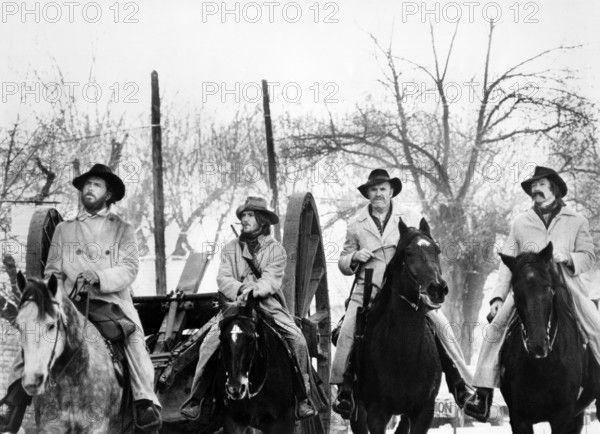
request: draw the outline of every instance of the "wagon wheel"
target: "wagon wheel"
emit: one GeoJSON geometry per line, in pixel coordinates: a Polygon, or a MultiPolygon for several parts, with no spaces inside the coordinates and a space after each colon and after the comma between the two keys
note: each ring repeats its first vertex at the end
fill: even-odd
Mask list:
{"type": "MultiPolygon", "coordinates": [[[[26,254],[26,276],[29,278],[43,278],[46,263],[53,235],[56,227],[63,219],[59,212],[53,208],[40,208],[35,211],[30,221],[27,239],[26,254]]],[[[34,401],[35,426],[39,429],[41,426],[42,407],[39,400],[42,398],[36,397],[34,401]]]]}
{"type": "Polygon", "coordinates": [[[319,411],[319,417],[304,421],[296,427],[296,433],[321,433],[325,434],[329,433],[331,390],[329,383],[331,344],[330,308],[326,274],[326,262],[319,218],[313,196],[309,193],[296,193],[291,196],[288,203],[285,221],[283,242],[288,258],[283,283],[283,289],[289,311],[302,320],[302,327],[308,346],[312,364],[317,378],[322,382],[321,387],[327,399],[328,407],[319,411]]]}
{"type": "Polygon", "coordinates": [[[53,208],[42,208],[35,211],[30,222],[27,240],[26,259],[26,274],[28,278],[36,277],[43,278],[46,263],[53,235],[56,227],[63,219],[59,212],[53,208]]]}

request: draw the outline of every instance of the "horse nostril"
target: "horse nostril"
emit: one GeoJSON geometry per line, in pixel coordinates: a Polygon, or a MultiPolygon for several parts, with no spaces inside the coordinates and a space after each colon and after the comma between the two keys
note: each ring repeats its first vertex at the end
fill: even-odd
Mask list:
{"type": "Polygon", "coordinates": [[[44,380],[44,375],[42,374],[35,374],[34,379],[34,383],[36,387],[37,387],[41,386],[44,380]]]}
{"type": "Polygon", "coordinates": [[[448,295],[449,291],[448,285],[444,284],[443,289],[443,294],[444,296],[448,295]]]}

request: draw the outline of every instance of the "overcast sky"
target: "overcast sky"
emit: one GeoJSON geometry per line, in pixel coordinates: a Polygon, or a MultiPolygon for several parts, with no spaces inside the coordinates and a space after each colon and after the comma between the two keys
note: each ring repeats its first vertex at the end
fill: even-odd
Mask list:
{"type": "Polygon", "coordinates": [[[39,113],[47,110],[56,93],[47,93],[33,73],[38,72],[46,83],[56,78],[51,65],[54,61],[71,87],[60,91],[63,99],[71,92],[81,102],[105,104],[109,99],[116,100],[118,108],[132,115],[148,115],[151,70],[158,70],[162,94],[184,107],[205,106],[216,112],[227,112],[239,102],[257,102],[260,79],[267,78],[272,84],[273,111],[312,112],[323,110],[326,102],[333,112],[343,112],[368,95],[378,93],[382,64],[374,55],[376,51],[370,33],[385,46],[391,43],[396,54],[430,66],[432,60],[428,21],[434,22],[438,54],[445,54],[457,17],[462,16],[448,81],[463,83],[481,74],[489,20],[500,14],[493,49],[492,70],[498,71],[542,50],[561,45],[584,44],[583,48],[567,54],[550,56],[547,64],[556,68],[567,66],[577,69],[581,78],[576,84],[588,96],[600,100],[600,93],[594,79],[600,75],[600,44],[597,24],[600,20],[600,2],[589,0],[529,2],[501,1],[448,2],[350,1],[339,2],[313,1],[204,2],[195,1],[94,2],[2,2],[0,33],[2,61],[0,68],[2,80],[2,125],[13,122],[17,113],[25,114],[28,110],[18,104],[22,98],[39,113]],[[93,63],[96,83],[89,84],[88,73],[93,63]]]}

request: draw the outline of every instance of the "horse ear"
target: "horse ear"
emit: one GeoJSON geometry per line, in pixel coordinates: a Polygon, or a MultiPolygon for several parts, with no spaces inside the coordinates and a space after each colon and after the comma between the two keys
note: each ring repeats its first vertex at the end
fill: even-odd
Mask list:
{"type": "Polygon", "coordinates": [[[512,271],[514,269],[516,262],[516,258],[512,256],[502,254],[501,252],[500,254],[499,254],[504,264],[512,271]]]}
{"type": "Polygon", "coordinates": [[[251,317],[253,313],[256,303],[254,295],[253,297],[253,293],[252,291],[248,293],[245,310],[246,310],[246,315],[251,317]]]}
{"type": "Polygon", "coordinates": [[[550,241],[546,247],[539,252],[538,256],[538,260],[542,262],[543,263],[547,263],[551,261],[553,257],[553,245],[551,241],[550,241]]]}
{"type": "Polygon", "coordinates": [[[431,236],[430,229],[430,227],[428,223],[425,218],[422,218],[420,221],[419,231],[426,233],[427,235],[431,236]]]}
{"type": "Polygon", "coordinates": [[[400,217],[399,219],[398,226],[401,236],[407,233],[408,231],[408,227],[400,217]]]}
{"type": "Polygon", "coordinates": [[[21,294],[27,285],[27,281],[26,279],[20,270],[19,270],[17,274],[17,283],[18,287],[21,292],[21,294]]]}
{"type": "Polygon", "coordinates": [[[55,275],[53,274],[52,274],[49,279],[47,285],[48,288],[52,296],[55,297],[57,293],[57,280],[55,275]]]}

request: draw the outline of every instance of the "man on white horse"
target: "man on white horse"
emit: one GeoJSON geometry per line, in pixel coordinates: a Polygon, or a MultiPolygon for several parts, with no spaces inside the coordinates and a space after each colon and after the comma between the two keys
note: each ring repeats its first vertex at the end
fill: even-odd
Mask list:
{"type": "MultiPolygon", "coordinates": [[[[579,276],[593,268],[595,261],[594,247],[587,219],[565,205],[562,199],[567,193],[568,189],[566,183],[553,169],[537,166],[532,177],[521,183],[523,190],[533,199],[533,207],[517,216],[502,251],[505,255],[515,256],[528,251],[538,252],[552,242],[554,247],[553,260],[573,298],[576,316],[581,329],[585,332],[593,355],[600,363],[600,317],[593,303],[588,297],[588,289],[579,276]]],[[[493,319],[492,323],[500,333],[500,338],[484,340],[478,360],[473,382],[477,389],[476,393],[465,406],[465,413],[483,422],[489,418],[494,388],[500,386],[500,352],[506,337],[507,327],[516,311],[513,295],[510,284],[511,272],[507,266],[501,263],[498,284],[490,302],[490,315],[493,319]]]]}
{"type": "MultiPolygon", "coordinates": [[[[52,241],[45,270],[45,277],[55,276],[58,280],[60,289],[69,294],[84,290],[90,299],[98,299],[119,305],[127,316],[137,325],[135,332],[125,339],[125,350],[130,376],[137,423],[143,431],[152,432],[161,427],[160,404],[153,388],[154,369],[145,345],[145,339],[140,320],[131,298],[130,286],[136,278],[139,266],[137,245],[133,227],[109,209],[110,205],[122,199],[125,193],[125,186],[122,180],[105,165],[96,164],[87,172],[75,178],[72,183],[80,192],[83,209],[73,218],[60,223],[56,228],[52,241]]],[[[23,360],[20,355],[13,364],[6,402],[8,409],[0,427],[0,431],[16,433],[21,425],[25,410],[31,399],[24,391],[21,385],[23,370],[23,360]]]]}

